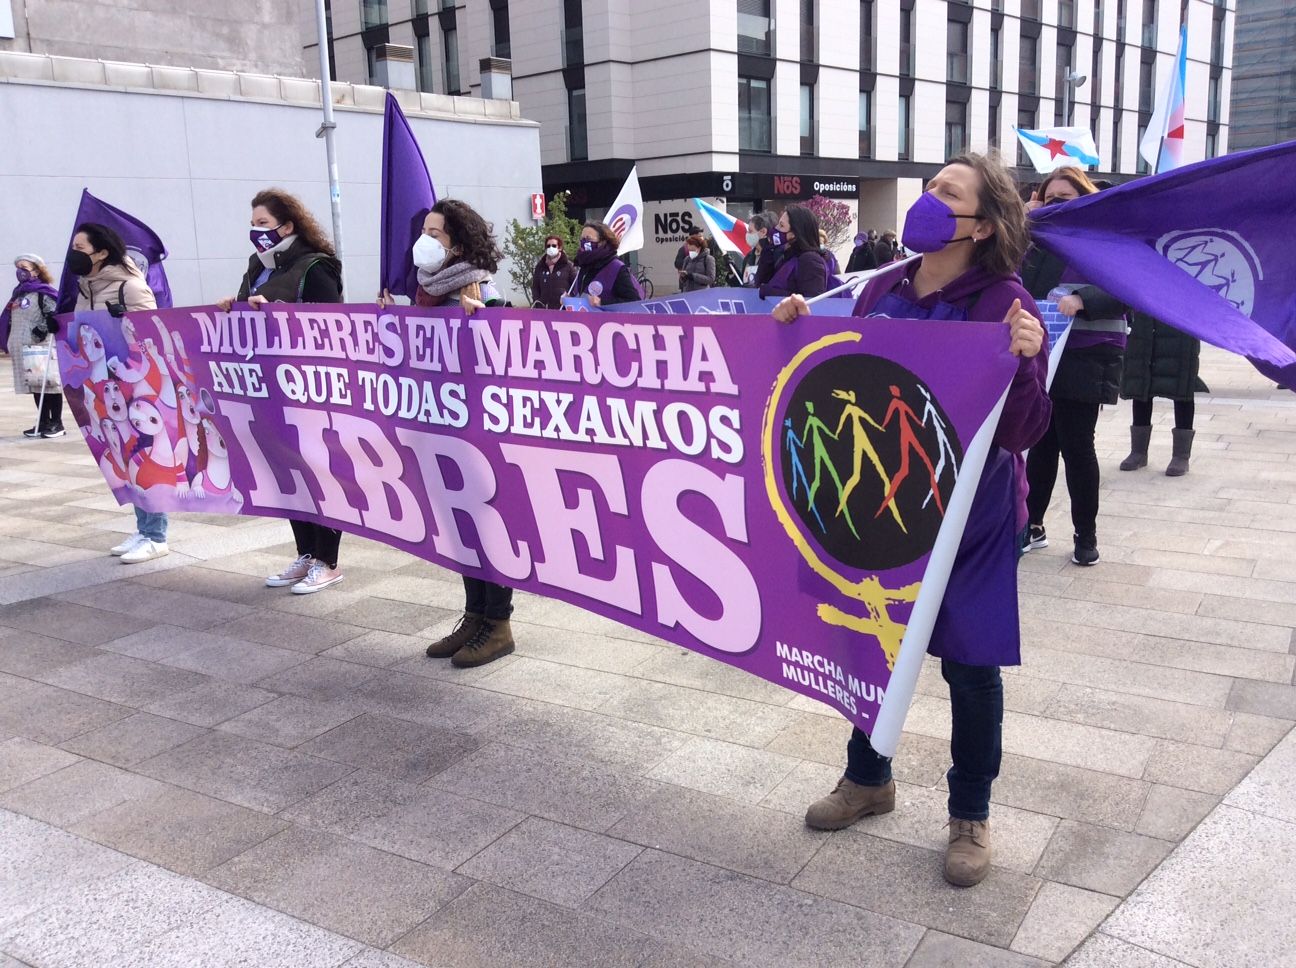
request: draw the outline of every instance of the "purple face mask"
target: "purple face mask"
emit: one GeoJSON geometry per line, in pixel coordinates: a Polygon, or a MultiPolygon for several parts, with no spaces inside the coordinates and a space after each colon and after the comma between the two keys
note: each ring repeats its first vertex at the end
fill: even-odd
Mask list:
{"type": "Polygon", "coordinates": [[[785,234],[778,229],[774,229],[769,232],[768,237],[769,242],[772,246],[777,247],[784,245],[787,240],[785,234]]]}
{"type": "Polygon", "coordinates": [[[16,268],[16,276],[18,283],[24,283],[29,281],[35,276],[31,271],[24,268],[16,268]]]}
{"type": "Polygon", "coordinates": [[[260,252],[266,252],[283,240],[277,232],[278,226],[267,228],[254,228],[250,230],[249,237],[254,247],[260,252]]]}
{"type": "Polygon", "coordinates": [[[907,212],[901,241],[904,247],[912,251],[923,253],[939,251],[949,244],[967,240],[973,236],[950,237],[957,229],[957,218],[977,218],[977,215],[956,216],[952,209],[930,192],[924,192],[907,212]]]}

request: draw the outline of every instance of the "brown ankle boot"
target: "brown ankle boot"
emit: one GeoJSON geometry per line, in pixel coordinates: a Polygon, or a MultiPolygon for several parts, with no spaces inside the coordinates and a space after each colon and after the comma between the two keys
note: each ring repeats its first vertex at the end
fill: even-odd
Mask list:
{"type": "Polygon", "coordinates": [[[465,612],[453,630],[443,638],[429,645],[426,650],[426,656],[434,658],[446,658],[455,655],[477,632],[484,619],[483,615],[469,612],[465,612]]]}
{"type": "Polygon", "coordinates": [[[495,621],[483,618],[476,632],[452,657],[452,664],[457,667],[465,668],[483,665],[509,654],[515,650],[509,619],[495,621]]]}
{"type": "Polygon", "coordinates": [[[807,810],[805,821],[808,826],[822,830],[836,830],[845,828],[865,816],[886,814],[894,809],[895,787],[893,780],[881,786],[865,786],[857,784],[843,777],[831,793],[812,804],[807,810]]]}
{"type": "Polygon", "coordinates": [[[975,821],[951,817],[949,821],[949,839],[944,867],[944,878],[954,886],[969,887],[980,883],[989,873],[991,865],[991,854],[989,821],[975,821]]]}

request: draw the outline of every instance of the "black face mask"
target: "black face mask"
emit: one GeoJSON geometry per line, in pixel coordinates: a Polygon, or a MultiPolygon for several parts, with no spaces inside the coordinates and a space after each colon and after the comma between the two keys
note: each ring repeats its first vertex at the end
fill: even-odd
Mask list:
{"type": "Polygon", "coordinates": [[[66,261],[67,268],[75,275],[81,277],[87,276],[93,271],[94,265],[90,255],[74,249],[69,251],[66,261]]]}

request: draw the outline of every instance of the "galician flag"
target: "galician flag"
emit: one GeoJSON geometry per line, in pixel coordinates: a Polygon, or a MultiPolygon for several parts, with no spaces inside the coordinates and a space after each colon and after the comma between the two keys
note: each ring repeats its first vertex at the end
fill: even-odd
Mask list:
{"type": "Polygon", "coordinates": [[[605,221],[620,241],[618,248],[618,255],[637,250],[644,246],[643,220],[644,216],[644,203],[635,165],[629,174],[620,192],[610,208],[605,221]]]}
{"type": "Polygon", "coordinates": [[[707,228],[722,250],[735,253],[744,258],[751,250],[746,238],[748,227],[746,223],[730,215],[724,210],[708,203],[699,198],[693,198],[692,202],[696,205],[707,228]]]}
{"type": "Polygon", "coordinates": [[[1034,129],[1033,130],[1014,128],[1036,172],[1049,173],[1060,167],[1067,166],[1089,167],[1101,164],[1092,134],[1088,128],[1075,126],[1034,129]]]}
{"type": "Polygon", "coordinates": [[[1139,146],[1140,153],[1155,173],[1170,171],[1184,164],[1186,64],[1186,25],[1181,27],[1179,47],[1171,73],[1159,94],[1153,114],[1139,146]]]}

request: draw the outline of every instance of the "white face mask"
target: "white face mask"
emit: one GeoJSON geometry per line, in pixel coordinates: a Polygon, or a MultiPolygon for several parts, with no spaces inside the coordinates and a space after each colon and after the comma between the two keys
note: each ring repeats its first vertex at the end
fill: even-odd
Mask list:
{"type": "Polygon", "coordinates": [[[412,249],[412,257],[416,266],[430,271],[434,271],[440,268],[446,259],[446,250],[440,241],[429,235],[423,233],[415,243],[412,249]]]}
{"type": "Polygon", "coordinates": [[[749,246],[754,246],[759,241],[760,237],[759,232],[749,231],[746,235],[746,240],[749,246]]]}
{"type": "Polygon", "coordinates": [[[555,246],[550,246],[545,249],[546,255],[550,258],[556,258],[559,254],[559,248],[555,246]]]}
{"type": "Polygon", "coordinates": [[[690,249],[687,252],[687,258],[691,260],[696,258],[699,254],[696,250],[690,249]]]}

